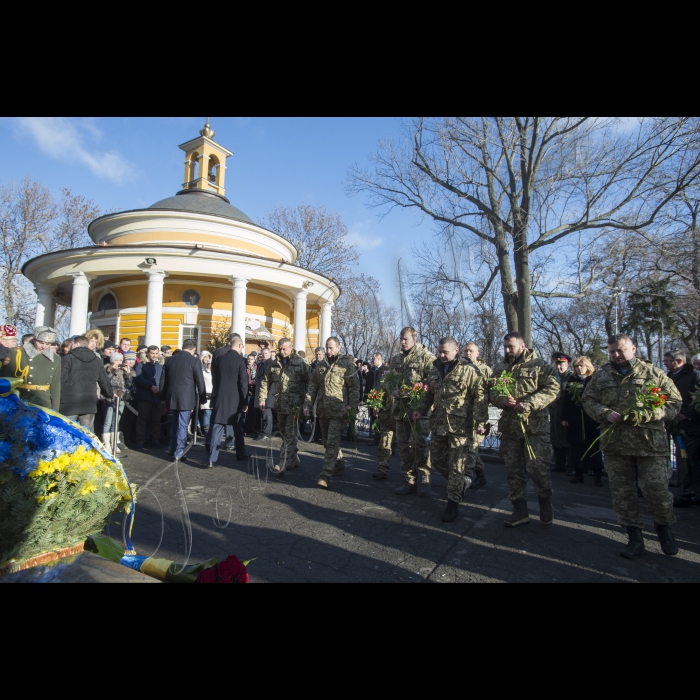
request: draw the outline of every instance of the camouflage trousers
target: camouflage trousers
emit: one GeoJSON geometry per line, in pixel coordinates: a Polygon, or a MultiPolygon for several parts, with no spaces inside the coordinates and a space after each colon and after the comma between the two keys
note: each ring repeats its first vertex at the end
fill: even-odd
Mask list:
{"type": "Polygon", "coordinates": [[[296,419],[294,415],[278,413],[278,421],[282,442],[280,453],[280,467],[284,466],[290,468],[298,459],[298,453],[296,427],[296,419]]]}
{"type": "Polygon", "coordinates": [[[481,435],[474,431],[472,440],[469,446],[469,463],[474,471],[484,471],[484,465],[478,449],[486,437],[485,435],[481,435]]]}
{"type": "Polygon", "coordinates": [[[507,480],[510,488],[509,499],[513,502],[527,500],[527,490],[526,473],[530,476],[538,497],[544,498],[552,496],[550,472],[550,464],[553,452],[549,435],[528,436],[536,458],[531,461],[527,456],[527,452],[524,438],[507,436],[502,436],[500,443],[500,455],[505,464],[507,480]]]}
{"type": "Polygon", "coordinates": [[[667,526],[675,521],[673,506],[673,497],[667,488],[671,470],[670,461],[666,455],[644,456],[633,456],[605,454],[605,468],[608,475],[610,489],[619,524],[624,527],[643,527],[639,514],[638,496],[636,486],[638,485],[647,503],[649,511],[655,523],[667,526]]]}
{"type": "Polygon", "coordinates": [[[449,434],[437,436],[433,433],[431,437],[430,452],[431,466],[447,479],[447,495],[449,500],[457,503],[461,502],[464,485],[464,475],[471,477],[473,473],[469,461],[470,440],[464,435],[449,434]]]}
{"type": "Polygon", "coordinates": [[[377,453],[377,470],[381,472],[389,473],[389,460],[391,456],[391,447],[396,426],[396,421],[392,420],[388,412],[380,412],[378,416],[379,428],[379,443],[377,453]]]}
{"type": "Polygon", "coordinates": [[[430,475],[430,458],[427,437],[430,431],[428,418],[424,417],[417,420],[418,435],[414,437],[413,432],[414,425],[412,421],[400,419],[396,421],[396,430],[398,446],[401,462],[401,467],[404,478],[410,483],[414,483],[417,478],[417,471],[430,475]]]}
{"type": "Polygon", "coordinates": [[[322,470],[322,475],[330,477],[336,468],[340,468],[344,463],[344,458],[340,446],[341,436],[347,425],[347,419],[345,415],[338,416],[322,413],[318,415],[325,451],[322,470]]]}

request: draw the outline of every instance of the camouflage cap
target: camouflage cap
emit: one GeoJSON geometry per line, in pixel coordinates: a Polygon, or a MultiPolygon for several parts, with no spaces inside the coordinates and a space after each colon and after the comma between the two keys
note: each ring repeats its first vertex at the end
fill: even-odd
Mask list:
{"type": "Polygon", "coordinates": [[[40,327],[36,327],[34,331],[34,336],[37,341],[43,342],[52,343],[57,340],[58,336],[57,331],[53,328],[46,326],[42,326],[40,327]]]}

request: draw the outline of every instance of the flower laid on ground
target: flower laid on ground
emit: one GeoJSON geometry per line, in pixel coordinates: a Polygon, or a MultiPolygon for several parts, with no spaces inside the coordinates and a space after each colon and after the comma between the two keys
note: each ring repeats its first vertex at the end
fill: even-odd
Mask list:
{"type": "Polygon", "coordinates": [[[110,514],[120,508],[132,515],[133,491],[121,466],[92,433],[52,411],[24,403],[7,389],[13,380],[1,379],[0,385],[0,445],[0,568],[16,569],[26,561],[37,555],[82,544],[88,536],[100,532],[110,514]]]}
{"type": "MultiPolygon", "coordinates": [[[[513,377],[513,372],[509,371],[503,370],[499,376],[491,379],[492,386],[497,393],[501,396],[513,398],[510,389],[514,382],[513,377]]],[[[531,445],[526,431],[525,424],[527,417],[527,413],[523,413],[517,412],[525,442],[528,459],[532,460],[536,460],[536,455],[531,445]]]]}
{"type": "Polygon", "coordinates": [[[668,395],[664,393],[663,389],[653,384],[649,384],[636,389],[633,401],[621,414],[621,421],[612,424],[600,433],[598,438],[592,442],[582,459],[586,456],[595,443],[601,440],[601,447],[598,451],[604,450],[609,443],[617,426],[622,422],[630,422],[634,427],[653,420],[655,411],[663,407],[668,399],[668,395]],[[602,439],[608,436],[603,444],[602,439]]]}
{"type": "Polygon", "coordinates": [[[206,568],[197,576],[197,583],[249,583],[249,576],[247,572],[247,566],[251,560],[241,562],[236,556],[230,555],[223,561],[216,564],[212,567],[206,568]]]}

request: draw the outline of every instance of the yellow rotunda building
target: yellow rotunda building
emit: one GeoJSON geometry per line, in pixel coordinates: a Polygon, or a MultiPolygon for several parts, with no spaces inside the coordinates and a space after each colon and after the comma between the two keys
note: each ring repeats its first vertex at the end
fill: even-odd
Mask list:
{"type": "Polygon", "coordinates": [[[24,265],[23,273],[34,284],[38,299],[35,325],[53,325],[57,303],[71,308],[70,335],[83,334],[88,327],[101,329],[111,340],[129,336],[135,344],[182,346],[183,339],[194,338],[202,351],[216,338],[226,337],[229,327],[246,339],[246,351],[256,349],[262,340],[275,341],[282,337],[292,337],[295,350],[312,351],[330,335],[332,307],[341,291],[331,279],[294,265],[298,251],[281,236],[257,225],[225,197],[226,160],[233,154],[213,140],[214,134],[208,120],[198,137],[179,146],[185,153],[183,190],[148,207],[105,215],[91,222],[87,230],[95,246],[53,252],[33,258],[24,265]]]}

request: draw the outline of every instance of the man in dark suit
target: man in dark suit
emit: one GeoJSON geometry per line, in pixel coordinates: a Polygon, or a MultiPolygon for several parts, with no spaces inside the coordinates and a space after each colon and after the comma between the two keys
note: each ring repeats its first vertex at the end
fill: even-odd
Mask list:
{"type": "Polygon", "coordinates": [[[207,446],[209,457],[209,467],[214,467],[218,458],[220,444],[225,428],[231,426],[234,433],[236,455],[239,461],[250,457],[246,450],[241,419],[243,415],[247,411],[248,377],[246,369],[246,360],[242,354],[243,342],[239,335],[232,334],[228,352],[215,353],[212,365],[212,395],[210,404],[212,409],[210,429],[207,435],[207,446]]]}
{"type": "Polygon", "coordinates": [[[197,348],[196,341],[188,339],[183,342],[182,352],[168,358],[164,366],[163,374],[164,378],[163,391],[167,409],[173,412],[170,434],[170,441],[169,452],[173,455],[170,461],[184,460],[183,455],[187,437],[187,431],[191,414],[197,403],[206,403],[206,388],[204,380],[201,361],[194,357],[197,348]]]}

